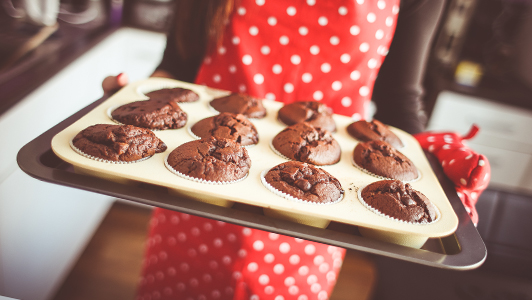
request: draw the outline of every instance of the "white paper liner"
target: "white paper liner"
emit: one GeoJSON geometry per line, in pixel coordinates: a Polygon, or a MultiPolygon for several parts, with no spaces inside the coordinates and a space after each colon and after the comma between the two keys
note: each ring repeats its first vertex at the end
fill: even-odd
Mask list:
{"type": "MultiPolygon", "coordinates": [[[[192,132],[192,127],[196,124],[191,124],[187,126],[187,130],[190,136],[197,140],[201,139],[202,138],[198,136],[192,132]]],[[[257,141],[257,144],[245,145],[240,145],[243,147],[247,149],[255,146],[259,143],[257,141]]]]}
{"type": "Polygon", "coordinates": [[[412,180],[403,180],[391,178],[389,178],[375,174],[364,168],[358,165],[355,161],[353,155],[351,155],[351,161],[354,166],[361,171],[367,174],[380,179],[387,180],[398,180],[403,182],[404,183],[412,183],[417,181],[420,180],[421,176],[421,173],[417,167],[416,168],[418,174],[417,178],[416,178],[412,180]]]}
{"type": "Polygon", "coordinates": [[[392,217],[385,214],[372,207],[367,203],[364,201],[361,194],[363,189],[369,185],[369,184],[358,189],[357,194],[359,200],[363,205],[363,206],[374,213],[387,219],[407,224],[419,226],[432,224],[440,220],[441,218],[441,214],[439,210],[435,204],[431,202],[436,212],[436,219],[431,222],[427,223],[419,223],[409,222],[392,217]]]}
{"type": "MultiPolygon", "coordinates": [[[[201,98],[200,93],[192,88],[180,86],[175,84],[171,84],[165,83],[163,84],[161,83],[159,84],[141,85],[137,87],[137,93],[142,96],[146,97],[146,100],[150,99],[146,96],[149,92],[158,91],[156,90],[166,89],[181,88],[190,90],[197,94],[201,98]]],[[[199,100],[195,101],[189,102],[178,102],[179,105],[187,105],[199,102],[199,100]]]]}
{"type": "MultiPolygon", "coordinates": [[[[153,131],[158,131],[177,130],[182,128],[184,127],[177,128],[173,128],[161,129],[142,127],[137,125],[125,124],[117,120],[112,117],[112,112],[119,107],[124,105],[123,103],[122,105],[118,105],[112,106],[107,109],[107,115],[110,119],[110,120],[119,125],[129,125],[138,127],[146,129],[153,131]]],[[[185,125],[186,127],[188,123],[188,118],[185,125]]],[[[146,101],[144,100],[139,100],[142,101],[146,101]]]]}
{"type": "Polygon", "coordinates": [[[338,203],[343,200],[345,192],[335,201],[326,203],[320,203],[308,201],[294,197],[294,196],[287,194],[276,189],[272,186],[265,180],[265,176],[270,169],[272,168],[264,170],[261,173],[261,181],[265,188],[266,188],[271,192],[278,196],[285,198],[285,199],[299,203],[314,205],[330,205],[338,203]]]}
{"type": "Polygon", "coordinates": [[[249,174],[249,172],[243,177],[237,180],[233,181],[210,181],[193,177],[189,176],[177,171],[173,167],[169,165],[168,160],[170,153],[169,153],[164,160],[164,163],[167,169],[174,174],[183,178],[196,182],[214,185],[221,185],[232,184],[240,182],[247,178],[249,174]]]}
{"type": "Polygon", "coordinates": [[[152,156],[145,157],[135,161],[112,161],[93,156],[87,154],[82,151],[73,145],[73,140],[70,140],[69,144],[72,149],[77,153],[87,158],[97,161],[106,163],[117,164],[129,164],[141,162],[148,159],[152,157],[152,156]]]}

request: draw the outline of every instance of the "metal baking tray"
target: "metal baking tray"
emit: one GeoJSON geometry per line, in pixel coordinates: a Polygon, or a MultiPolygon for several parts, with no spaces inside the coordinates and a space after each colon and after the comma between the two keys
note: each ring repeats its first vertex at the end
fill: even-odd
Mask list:
{"type": "Polygon", "coordinates": [[[184,198],[177,199],[175,195],[168,194],[166,188],[148,183],[140,183],[134,186],[74,172],[74,166],[58,158],[51,149],[51,142],[54,136],[84,116],[108,98],[102,98],[47,131],[23,147],[19,152],[17,159],[20,168],[31,176],[44,181],[108,195],[123,199],[241,225],[320,242],[346,248],[390,257],[435,267],[466,270],[476,268],[484,262],[487,254],[485,245],[455,192],[453,185],[444,175],[436,159],[428,153],[425,154],[452,207],[458,218],[458,226],[454,234],[440,238],[430,238],[421,250],[365,238],[360,235],[356,226],[333,222],[324,229],[272,218],[263,215],[259,207],[238,203],[230,208],[217,206],[184,198]]]}

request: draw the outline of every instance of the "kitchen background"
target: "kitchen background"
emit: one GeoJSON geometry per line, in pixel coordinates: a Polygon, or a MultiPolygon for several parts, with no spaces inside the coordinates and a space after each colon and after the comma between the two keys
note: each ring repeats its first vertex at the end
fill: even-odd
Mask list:
{"type": "MultiPolygon", "coordinates": [[[[158,63],[165,45],[164,33],[171,15],[171,0],[1,0],[0,17],[0,137],[2,141],[0,156],[0,296],[22,299],[53,299],[103,219],[116,199],[106,196],[46,183],[29,177],[17,167],[16,156],[21,147],[48,129],[102,96],[101,83],[104,77],[126,71],[132,82],[147,77],[158,63]]],[[[488,249],[488,259],[478,270],[464,272],[448,271],[381,257],[373,257],[379,276],[372,299],[399,299],[397,295],[408,295],[410,299],[426,299],[427,291],[437,296],[432,299],[532,299],[532,157],[532,14],[532,0],[449,0],[434,43],[425,79],[425,105],[429,130],[456,131],[465,135],[472,124],[478,124],[482,130],[468,145],[489,158],[492,168],[492,180],[489,188],[481,197],[477,206],[480,217],[478,229],[488,249]],[[422,287],[414,293],[409,289],[413,283],[422,287]],[[407,271],[407,278],[400,275],[407,271]]]]}

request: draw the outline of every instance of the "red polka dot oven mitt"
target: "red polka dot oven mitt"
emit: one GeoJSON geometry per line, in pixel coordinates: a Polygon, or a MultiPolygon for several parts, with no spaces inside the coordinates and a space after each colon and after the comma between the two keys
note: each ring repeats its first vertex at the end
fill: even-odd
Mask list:
{"type": "Polygon", "coordinates": [[[479,130],[479,126],[473,125],[471,129],[464,137],[455,132],[425,132],[414,135],[420,144],[422,148],[427,150],[436,156],[442,166],[444,173],[454,184],[459,197],[464,205],[476,227],[478,221],[478,215],[475,206],[481,193],[486,189],[489,183],[491,172],[490,165],[487,158],[483,155],[475,152],[465,144],[466,141],[475,137],[479,130]]]}

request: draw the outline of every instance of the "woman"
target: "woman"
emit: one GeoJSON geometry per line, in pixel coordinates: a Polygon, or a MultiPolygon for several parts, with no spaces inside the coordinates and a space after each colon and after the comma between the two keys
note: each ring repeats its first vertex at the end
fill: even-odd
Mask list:
{"type": "MultiPolygon", "coordinates": [[[[285,1],[263,0],[219,1],[177,0],[173,26],[170,31],[163,59],[153,76],[168,77],[287,103],[303,100],[318,100],[332,107],[335,113],[350,116],[354,119],[366,118],[370,113],[370,99],[375,102],[377,109],[375,118],[413,134],[423,130],[421,114],[422,75],[432,37],[443,6],[443,0],[348,0],[295,0],[285,1]]],[[[332,291],[345,251],[340,248],[160,209],[154,209],[142,278],[137,299],[327,299],[332,291]]],[[[105,78],[103,86],[108,91],[127,83],[125,76],[105,78]]]]}

